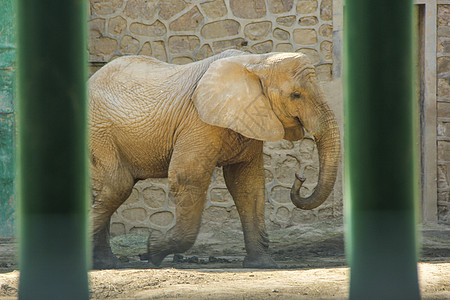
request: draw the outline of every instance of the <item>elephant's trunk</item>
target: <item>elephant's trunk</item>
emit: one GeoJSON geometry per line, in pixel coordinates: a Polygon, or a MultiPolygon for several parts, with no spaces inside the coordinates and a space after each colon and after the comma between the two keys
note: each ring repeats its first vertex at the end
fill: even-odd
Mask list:
{"type": "Polygon", "coordinates": [[[291,200],[295,206],[301,209],[308,210],[313,209],[321,205],[328,197],[333,189],[337,174],[340,160],[340,139],[338,126],[334,115],[331,110],[327,107],[325,113],[320,114],[321,116],[316,119],[319,125],[319,130],[313,133],[315,138],[319,156],[319,176],[318,183],[314,192],[309,197],[305,198],[300,196],[300,188],[305,179],[296,174],[296,178],[291,190],[291,200]]]}

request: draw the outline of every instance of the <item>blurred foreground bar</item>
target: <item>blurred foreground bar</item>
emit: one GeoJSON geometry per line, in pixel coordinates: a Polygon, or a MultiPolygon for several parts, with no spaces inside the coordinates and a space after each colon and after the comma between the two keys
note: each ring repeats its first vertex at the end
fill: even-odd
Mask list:
{"type": "Polygon", "coordinates": [[[17,154],[18,166],[17,172],[19,208],[20,268],[19,299],[89,299],[87,269],[87,202],[88,181],[86,129],[86,94],[85,85],[86,76],[85,0],[17,0],[18,16],[18,75],[17,80],[18,102],[17,112],[18,118],[18,150],[17,154]]]}
{"type": "Polygon", "coordinates": [[[414,86],[413,43],[413,4],[411,0],[392,1],[388,0],[347,0],[345,10],[346,93],[345,100],[345,194],[348,256],[351,268],[350,299],[420,299],[418,283],[416,249],[415,206],[418,195],[416,183],[418,156],[418,150],[415,144],[416,135],[415,128],[416,115],[414,86]]]}

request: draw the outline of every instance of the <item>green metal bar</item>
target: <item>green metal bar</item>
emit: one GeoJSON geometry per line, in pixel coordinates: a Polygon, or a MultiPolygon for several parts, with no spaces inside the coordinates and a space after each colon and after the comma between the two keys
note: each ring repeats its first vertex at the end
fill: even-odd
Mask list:
{"type": "Polygon", "coordinates": [[[418,283],[416,249],[415,206],[418,195],[417,177],[418,150],[415,145],[416,134],[415,130],[416,108],[414,88],[413,45],[413,4],[411,0],[346,0],[345,15],[345,91],[345,193],[346,219],[348,232],[347,245],[351,269],[350,292],[350,299],[420,299],[418,283]]]}
{"type": "Polygon", "coordinates": [[[14,152],[15,134],[14,107],[13,103],[14,95],[15,61],[15,31],[14,24],[15,8],[13,0],[2,0],[0,7],[0,238],[10,238],[14,236],[14,221],[15,217],[14,204],[14,152]]]}
{"type": "Polygon", "coordinates": [[[18,75],[17,79],[18,93],[18,148],[17,161],[18,165],[17,178],[18,182],[20,255],[19,260],[20,268],[19,299],[89,299],[87,271],[87,212],[88,186],[86,110],[86,67],[85,0],[18,0],[18,75]]]}

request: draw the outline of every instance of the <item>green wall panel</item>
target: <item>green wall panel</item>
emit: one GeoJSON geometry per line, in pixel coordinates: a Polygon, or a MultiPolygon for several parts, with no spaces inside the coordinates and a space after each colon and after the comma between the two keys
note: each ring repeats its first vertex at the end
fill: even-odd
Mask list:
{"type": "Polygon", "coordinates": [[[0,7],[0,237],[10,237],[14,236],[14,213],[15,209],[14,200],[14,169],[15,137],[14,97],[15,65],[16,48],[15,45],[15,9],[14,0],[2,0],[0,7]]]}
{"type": "Polygon", "coordinates": [[[14,85],[15,71],[12,69],[0,69],[0,114],[10,114],[14,112],[14,101],[13,103],[14,85]]]}
{"type": "Polygon", "coordinates": [[[15,205],[14,196],[14,114],[0,114],[0,198],[0,237],[10,237],[14,235],[14,209],[15,205]]]}

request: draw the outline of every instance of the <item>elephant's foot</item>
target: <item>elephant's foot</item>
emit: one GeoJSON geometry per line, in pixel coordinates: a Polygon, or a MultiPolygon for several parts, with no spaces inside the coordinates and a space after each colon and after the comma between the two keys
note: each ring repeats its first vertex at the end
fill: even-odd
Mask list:
{"type": "Polygon", "coordinates": [[[159,235],[155,236],[151,234],[148,240],[147,248],[148,250],[148,259],[154,266],[159,267],[166,256],[174,252],[174,242],[169,243],[167,237],[165,238],[159,235]]]}
{"type": "Polygon", "coordinates": [[[170,232],[168,232],[165,236],[155,235],[151,234],[148,241],[148,251],[149,261],[156,266],[160,266],[161,263],[167,255],[175,253],[182,253],[188,250],[192,246],[196,239],[189,235],[186,235],[182,237],[177,236],[170,232]]]}
{"type": "Polygon", "coordinates": [[[93,264],[93,269],[99,270],[100,269],[114,269],[119,267],[120,266],[120,262],[118,258],[113,254],[110,248],[106,248],[108,249],[94,249],[93,264]]]}
{"type": "Polygon", "coordinates": [[[257,255],[248,255],[244,258],[243,267],[246,268],[270,269],[278,269],[280,268],[278,264],[267,254],[261,254],[257,255]]]}
{"type": "Polygon", "coordinates": [[[169,253],[159,252],[155,252],[157,253],[149,253],[149,262],[151,262],[154,266],[159,267],[164,259],[169,253]]]}

